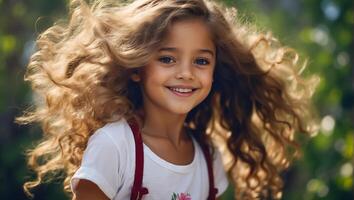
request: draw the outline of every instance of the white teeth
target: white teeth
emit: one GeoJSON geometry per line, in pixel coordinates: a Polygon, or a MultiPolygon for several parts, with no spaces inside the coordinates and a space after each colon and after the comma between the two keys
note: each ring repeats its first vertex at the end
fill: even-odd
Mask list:
{"type": "Polygon", "coordinates": [[[192,89],[182,88],[170,88],[171,90],[176,91],[181,93],[185,93],[192,92],[192,89]]]}

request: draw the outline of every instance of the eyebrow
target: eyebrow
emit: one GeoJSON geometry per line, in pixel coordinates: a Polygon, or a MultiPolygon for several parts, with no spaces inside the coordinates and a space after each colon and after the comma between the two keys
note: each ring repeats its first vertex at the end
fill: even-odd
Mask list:
{"type": "MultiPolygon", "coordinates": [[[[163,47],[158,50],[159,52],[162,51],[174,51],[172,52],[180,51],[176,48],[172,47],[163,47]]],[[[212,55],[213,56],[214,56],[214,52],[212,50],[208,49],[198,49],[198,52],[204,53],[208,53],[212,55]]]]}

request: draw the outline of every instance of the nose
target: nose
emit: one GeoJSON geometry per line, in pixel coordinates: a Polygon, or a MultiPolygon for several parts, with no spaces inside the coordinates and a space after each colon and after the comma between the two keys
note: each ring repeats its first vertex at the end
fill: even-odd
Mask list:
{"type": "Polygon", "coordinates": [[[176,78],[178,79],[193,80],[194,80],[195,76],[194,78],[193,65],[188,62],[183,62],[185,63],[181,63],[181,65],[177,67],[178,69],[176,74],[176,78]]]}

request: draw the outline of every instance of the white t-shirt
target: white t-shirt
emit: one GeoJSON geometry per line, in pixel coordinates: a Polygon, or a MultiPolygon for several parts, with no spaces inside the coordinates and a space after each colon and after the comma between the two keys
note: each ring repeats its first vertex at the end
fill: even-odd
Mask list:
{"type": "MultiPolygon", "coordinates": [[[[131,195],[131,189],[133,184],[135,171],[135,143],[133,135],[129,125],[123,118],[122,120],[108,124],[96,131],[89,139],[87,147],[84,153],[81,165],[74,175],[71,181],[72,191],[75,191],[79,178],[89,180],[97,185],[110,199],[119,200],[129,200],[131,195]]],[[[167,162],[151,151],[148,146],[144,144],[144,158],[143,187],[147,188],[149,193],[143,196],[143,200],[160,200],[181,199],[200,200],[207,199],[209,190],[209,181],[207,167],[203,152],[197,142],[193,138],[193,142],[195,149],[195,153],[193,161],[187,165],[177,165],[167,162]]],[[[227,189],[228,181],[223,166],[220,152],[216,150],[213,164],[215,187],[218,188],[218,197],[227,189]]]]}

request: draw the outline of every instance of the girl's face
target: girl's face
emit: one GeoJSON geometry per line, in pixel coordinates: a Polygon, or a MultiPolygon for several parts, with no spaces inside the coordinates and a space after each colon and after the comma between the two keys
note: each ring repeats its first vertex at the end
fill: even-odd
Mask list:
{"type": "Polygon", "coordinates": [[[138,80],[142,83],[144,107],[146,108],[147,106],[155,111],[161,110],[176,114],[187,114],[193,108],[204,100],[210,92],[212,84],[215,65],[216,50],[207,26],[200,19],[191,19],[174,22],[170,28],[159,50],[153,53],[153,59],[145,66],[141,70],[138,80]]]}

